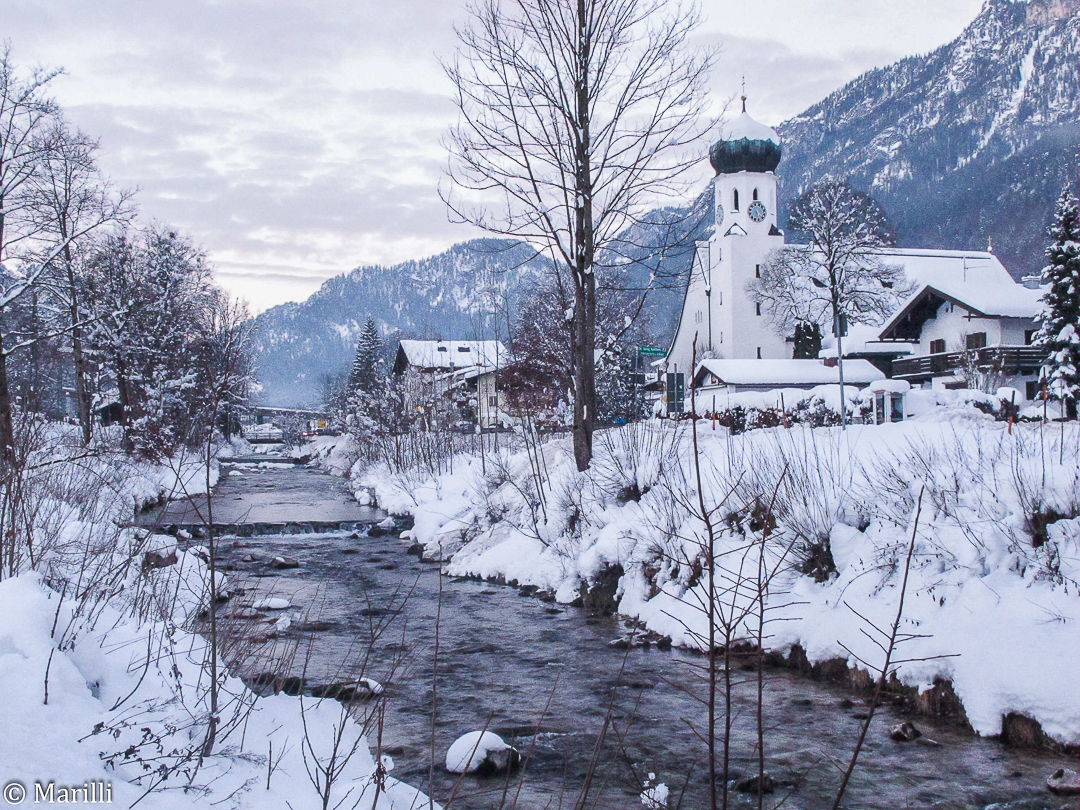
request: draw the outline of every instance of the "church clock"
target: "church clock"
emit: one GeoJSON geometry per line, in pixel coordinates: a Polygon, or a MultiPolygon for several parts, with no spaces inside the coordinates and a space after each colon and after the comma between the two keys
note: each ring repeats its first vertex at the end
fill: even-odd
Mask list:
{"type": "Polygon", "coordinates": [[[766,218],[767,212],[763,202],[754,200],[749,206],[747,210],[749,217],[755,222],[761,222],[766,218]]]}

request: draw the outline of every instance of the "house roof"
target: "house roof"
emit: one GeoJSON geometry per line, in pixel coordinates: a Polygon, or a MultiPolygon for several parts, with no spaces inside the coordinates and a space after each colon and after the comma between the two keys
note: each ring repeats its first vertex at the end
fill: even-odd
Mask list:
{"type": "Polygon", "coordinates": [[[438,369],[442,370],[461,369],[472,366],[497,366],[506,362],[510,356],[501,341],[494,340],[480,341],[438,341],[402,340],[399,344],[399,351],[409,366],[426,369],[438,369]]]}
{"type": "Polygon", "coordinates": [[[1042,308],[1043,290],[1028,288],[1011,281],[1007,283],[989,283],[945,281],[924,284],[909,297],[900,308],[880,329],[879,334],[881,340],[900,339],[911,339],[917,336],[926,320],[935,316],[940,305],[947,301],[959,306],[976,315],[987,317],[1016,318],[1030,319],[1035,317],[1042,308]]]}
{"type": "MultiPolygon", "coordinates": [[[[694,381],[700,381],[707,372],[716,377],[721,385],[739,386],[780,387],[814,386],[839,383],[839,370],[837,366],[827,366],[821,360],[805,359],[779,360],[749,359],[744,360],[706,359],[699,364],[694,376],[694,381]]],[[[885,376],[866,359],[844,360],[844,385],[866,385],[885,376]]]]}
{"type": "Polygon", "coordinates": [[[989,252],[891,248],[880,256],[881,261],[886,265],[897,264],[902,265],[909,280],[917,285],[932,284],[1015,284],[1011,276],[996,256],[989,252]]]}
{"type": "MultiPolygon", "coordinates": [[[[854,324],[850,326],[848,335],[843,337],[843,347],[845,358],[860,355],[872,355],[893,356],[913,354],[916,348],[915,343],[890,341],[884,342],[878,339],[882,327],[865,324],[854,324]]],[[[837,353],[836,338],[829,333],[822,337],[822,347],[818,354],[819,358],[835,357],[837,353]]]]}

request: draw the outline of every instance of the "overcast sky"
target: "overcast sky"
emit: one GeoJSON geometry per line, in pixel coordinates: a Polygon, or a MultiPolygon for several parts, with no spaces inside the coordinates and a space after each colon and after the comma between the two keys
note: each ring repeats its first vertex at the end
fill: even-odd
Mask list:
{"type": "MultiPolygon", "coordinates": [[[[439,138],[454,117],[448,87],[437,60],[453,54],[455,25],[466,18],[461,0],[0,0],[0,19],[15,62],[65,68],[52,90],[74,123],[101,141],[100,165],[117,185],[137,188],[141,216],[173,224],[207,249],[221,283],[259,311],[282,301],[306,299],[327,278],[367,263],[390,263],[432,254],[476,234],[450,222],[436,192],[445,158],[439,138]]],[[[751,114],[760,121],[776,126],[867,69],[930,50],[956,36],[978,12],[983,0],[705,0],[700,43],[719,43],[723,50],[711,85],[717,104],[737,94],[745,73],[751,114]]],[[[702,180],[710,173],[703,155],[702,180]]]]}

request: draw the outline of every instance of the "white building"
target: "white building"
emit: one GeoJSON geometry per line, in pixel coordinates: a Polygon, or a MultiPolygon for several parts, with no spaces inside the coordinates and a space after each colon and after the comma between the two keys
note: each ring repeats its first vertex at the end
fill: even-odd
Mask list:
{"type": "Polygon", "coordinates": [[[915,385],[937,388],[979,388],[992,392],[1002,385],[1015,388],[1031,401],[1039,395],[1038,374],[1047,353],[1030,345],[1038,326],[1036,315],[1041,310],[1043,290],[1026,288],[1009,279],[1009,283],[938,282],[922,285],[878,332],[880,342],[899,341],[915,347],[910,357],[895,361],[892,368],[893,376],[915,385]]]}
{"type": "MultiPolygon", "coordinates": [[[[699,412],[723,409],[727,397],[737,393],[770,391],[780,388],[808,391],[820,385],[839,385],[839,369],[836,361],[779,359],[766,360],[746,359],[712,359],[701,360],[694,376],[695,395],[699,412]]],[[[882,373],[867,360],[855,359],[844,362],[845,386],[863,387],[883,377],[882,373]]]]}
{"type": "Polygon", "coordinates": [[[430,428],[438,424],[454,426],[474,425],[486,429],[498,426],[501,406],[497,382],[498,370],[509,361],[509,354],[501,342],[496,340],[475,341],[439,341],[401,340],[395,358],[394,372],[401,380],[405,408],[410,412],[415,411],[430,428]]]}
{"type": "MultiPolygon", "coordinates": [[[[753,120],[744,110],[709,152],[714,171],[715,227],[712,238],[697,245],[678,326],[666,357],[666,397],[668,413],[680,413],[687,409],[688,392],[685,385],[696,365],[706,358],[730,360],[782,360],[819,365],[816,360],[791,360],[793,347],[788,336],[780,336],[762,306],[752,300],[747,288],[771,253],[785,245],[784,235],[778,228],[776,169],[781,161],[780,138],[774,130],[753,120]]],[[[953,290],[960,300],[973,300],[973,291],[984,288],[998,290],[1003,299],[1023,300],[1024,318],[1034,315],[1031,302],[1039,294],[1016,284],[998,259],[989,252],[892,248],[880,257],[884,264],[901,266],[909,281],[921,287],[932,284],[941,290],[953,290]]],[[[892,329],[886,339],[878,327],[853,327],[852,341],[844,341],[845,358],[867,359],[881,371],[878,377],[891,376],[893,364],[924,351],[927,343],[914,332],[892,329]]],[[[782,373],[775,380],[761,379],[761,387],[779,388],[786,386],[782,373]]],[[[765,363],[760,372],[768,376],[770,368],[779,372],[781,366],[765,363]]],[[[988,345],[996,345],[988,332],[988,345]]],[[[829,356],[828,343],[821,356],[829,356]]]]}

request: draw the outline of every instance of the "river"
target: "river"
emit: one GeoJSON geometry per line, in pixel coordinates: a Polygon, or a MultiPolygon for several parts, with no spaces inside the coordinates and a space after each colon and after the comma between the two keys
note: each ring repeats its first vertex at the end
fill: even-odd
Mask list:
{"type": "MultiPolygon", "coordinates": [[[[373,720],[370,740],[394,760],[392,775],[432,794],[438,801],[462,808],[569,808],[577,806],[588,774],[592,773],[586,808],[641,808],[640,794],[645,781],[668,785],[670,809],[708,807],[701,656],[682,650],[614,649],[608,643],[628,632],[623,620],[524,596],[515,588],[439,576],[439,566],[406,554],[408,544],[377,526],[387,515],[354,504],[339,479],[298,465],[234,464],[215,490],[215,522],[278,533],[221,537],[219,555],[236,594],[220,611],[227,618],[258,599],[277,596],[293,605],[262,620],[228,620],[235,633],[254,638],[242,668],[250,680],[267,671],[306,679],[307,689],[366,676],[386,686],[381,696],[358,705],[357,716],[382,717],[381,737],[373,720]],[[448,747],[460,734],[484,728],[499,734],[521,751],[526,764],[508,778],[457,777],[441,767],[448,747]],[[275,635],[268,620],[284,616],[292,623],[275,635]],[[273,568],[273,557],[290,558],[297,568],[273,568]],[[434,705],[434,781],[429,783],[434,705]],[[345,530],[325,531],[335,521],[345,530]]],[[[1055,768],[1072,766],[1069,758],[1015,749],[917,719],[923,741],[900,744],[889,739],[889,728],[905,719],[886,707],[876,716],[843,806],[850,808],[979,808],[1045,810],[1076,806],[1076,802],[1048,795],[1043,781],[1055,768]]],[[[815,683],[785,670],[769,670],[765,688],[766,762],[777,788],[764,805],[809,810],[829,807],[857,735],[865,704],[843,690],[815,683]]],[[[756,771],[756,739],[753,673],[739,669],[735,701],[731,777],[756,771]]],[[[734,795],[730,807],[756,807],[756,798],[734,795]]]]}

